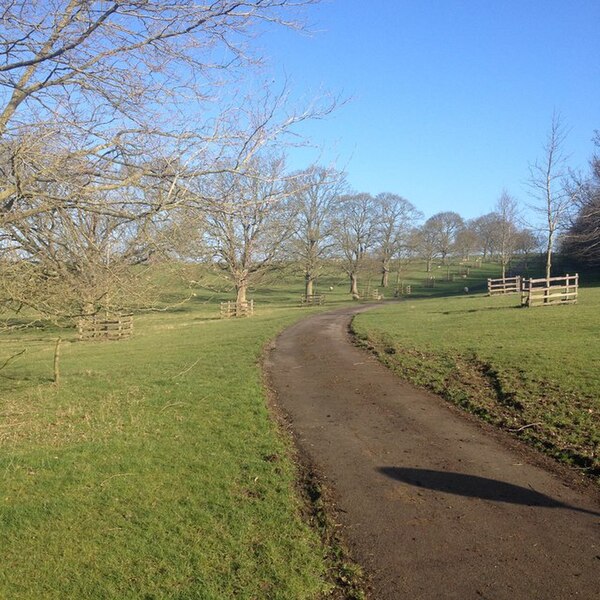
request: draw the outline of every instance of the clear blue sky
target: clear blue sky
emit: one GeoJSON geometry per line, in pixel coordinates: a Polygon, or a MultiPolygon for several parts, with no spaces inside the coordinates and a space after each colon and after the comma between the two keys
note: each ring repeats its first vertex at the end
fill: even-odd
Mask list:
{"type": "Polygon", "coordinates": [[[504,187],[524,203],[527,199],[524,183],[528,176],[528,164],[542,154],[542,146],[555,109],[570,130],[566,146],[573,168],[585,170],[594,147],[591,141],[595,129],[600,129],[600,0],[327,0],[309,9],[306,14],[314,34],[309,36],[283,30],[267,33],[257,41],[268,56],[278,85],[286,78],[296,97],[311,98],[324,89],[351,99],[326,120],[308,124],[301,129],[321,150],[291,150],[291,166],[301,168],[319,155],[324,163],[334,160],[347,171],[350,184],[355,190],[376,193],[387,191],[403,195],[428,216],[442,210],[455,210],[467,219],[490,211],[504,187]]]}

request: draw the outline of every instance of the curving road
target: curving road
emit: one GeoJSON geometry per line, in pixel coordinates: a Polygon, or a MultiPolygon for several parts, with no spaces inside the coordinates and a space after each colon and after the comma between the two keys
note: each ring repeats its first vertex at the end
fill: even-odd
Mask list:
{"type": "Polygon", "coordinates": [[[279,335],[264,365],[275,390],[277,404],[288,417],[302,450],[315,462],[333,490],[350,551],[369,575],[372,600],[426,599],[555,600],[600,598],[600,504],[595,490],[538,465],[546,462],[501,434],[459,413],[435,396],[404,383],[369,354],[353,346],[347,332],[352,316],[367,307],[353,307],[317,315],[298,323],[279,335]]]}

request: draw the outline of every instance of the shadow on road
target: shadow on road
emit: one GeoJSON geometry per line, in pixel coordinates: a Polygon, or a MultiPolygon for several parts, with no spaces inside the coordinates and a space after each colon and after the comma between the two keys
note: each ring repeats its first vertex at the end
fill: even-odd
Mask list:
{"type": "Polygon", "coordinates": [[[599,512],[576,507],[563,503],[532,489],[523,487],[497,480],[459,473],[411,468],[389,467],[382,467],[377,470],[391,478],[418,487],[457,495],[507,503],[548,508],[563,508],[596,516],[600,516],[599,512]]]}

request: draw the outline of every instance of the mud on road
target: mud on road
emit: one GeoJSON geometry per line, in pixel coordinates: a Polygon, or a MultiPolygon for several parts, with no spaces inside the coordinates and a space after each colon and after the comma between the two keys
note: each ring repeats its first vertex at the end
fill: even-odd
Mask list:
{"type": "Polygon", "coordinates": [[[350,553],[369,575],[369,597],[375,600],[424,599],[600,599],[600,506],[597,493],[552,468],[544,468],[545,460],[499,433],[452,408],[440,398],[403,382],[370,354],[352,345],[348,331],[352,316],[365,306],[323,313],[300,322],[279,335],[264,364],[276,394],[277,407],[286,414],[301,450],[316,464],[333,491],[350,553]]]}

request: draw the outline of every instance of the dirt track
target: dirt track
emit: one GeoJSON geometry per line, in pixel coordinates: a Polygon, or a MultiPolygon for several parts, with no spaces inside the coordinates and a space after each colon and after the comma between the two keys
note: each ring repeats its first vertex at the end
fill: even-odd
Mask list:
{"type": "Polygon", "coordinates": [[[353,346],[347,333],[351,316],[364,308],[354,307],[310,317],[280,334],[265,363],[276,394],[278,407],[288,416],[301,448],[317,466],[334,492],[347,543],[355,559],[365,568],[371,580],[370,598],[377,600],[422,599],[539,599],[600,598],[600,507],[597,494],[542,466],[545,461],[504,436],[464,416],[437,397],[404,383],[367,353],[353,346]]]}

